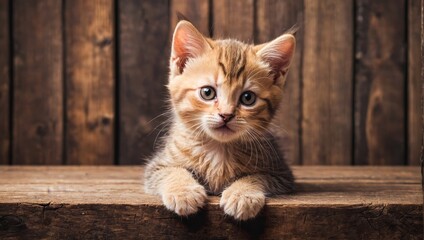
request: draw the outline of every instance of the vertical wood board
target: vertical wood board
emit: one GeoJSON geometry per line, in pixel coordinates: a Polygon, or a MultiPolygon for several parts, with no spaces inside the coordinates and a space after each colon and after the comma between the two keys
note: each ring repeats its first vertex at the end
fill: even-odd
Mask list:
{"type": "Polygon", "coordinates": [[[13,164],[62,164],[63,132],[63,92],[62,13],[62,1],[56,0],[41,0],[35,1],[13,0],[13,52],[14,68],[13,131],[13,164]]]}
{"type": "Polygon", "coordinates": [[[66,58],[66,160],[67,164],[113,164],[114,160],[114,64],[114,48],[115,44],[114,33],[114,0],[75,0],[66,2],[65,10],[66,58]]]}
{"type": "Polygon", "coordinates": [[[10,32],[9,27],[9,0],[0,0],[0,164],[9,164],[10,148],[10,127],[9,123],[10,113],[10,101],[10,66],[9,61],[10,57],[9,40],[10,39],[9,32],[10,32]]]}
{"type": "Polygon", "coordinates": [[[178,13],[182,14],[185,17],[201,32],[204,36],[209,37],[209,0],[172,0],[170,8],[171,19],[170,26],[171,32],[170,30],[171,35],[176,25],[180,19],[178,17],[178,13]]]}
{"type": "Polygon", "coordinates": [[[159,119],[153,120],[159,115],[165,111],[167,94],[165,86],[168,74],[169,42],[169,3],[165,0],[150,0],[146,1],[124,0],[119,2],[119,111],[120,117],[119,130],[119,158],[121,164],[140,164],[147,156],[151,155],[154,148],[156,136],[158,132],[154,130],[163,128],[159,119]]]}
{"type": "Polygon", "coordinates": [[[408,136],[408,165],[419,165],[421,146],[421,133],[422,129],[421,122],[421,94],[422,94],[420,73],[421,75],[421,49],[420,51],[421,43],[420,35],[421,13],[421,6],[420,1],[412,0],[408,0],[408,55],[408,86],[407,90],[408,94],[408,136]]]}
{"type": "Polygon", "coordinates": [[[355,72],[355,129],[354,164],[387,165],[401,165],[405,163],[405,150],[406,146],[405,139],[405,105],[405,63],[406,59],[405,54],[405,1],[400,0],[382,1],[373,1],[357,0],[356,5],[356,27],[355,72]]]}
{"type": "Polygon", "coordinates": [[[318,164],[327,165],[351,165],[352,148],[352,84],[353,20],[353,1],[346,1],[328,0],[324,1],[306,0],[305,5],[305,21],[303,58],[302,70],[303,74],[302,109],[302,136],[303,164],[312,165],[318,164]]]}
{"type": "Polygon", "coordinates": [[[254,41],[254,0],[239,1],[223,0],[213,0],[213,34],[214,38],[233,38],[244,41],[250,43],[254,41]]]}

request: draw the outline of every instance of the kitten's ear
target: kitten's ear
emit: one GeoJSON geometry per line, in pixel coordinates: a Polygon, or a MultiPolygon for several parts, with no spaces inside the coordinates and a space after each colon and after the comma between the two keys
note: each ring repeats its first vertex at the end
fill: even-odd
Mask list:
{"type": "Polygon", "coordinates": [[[285,34],[281,36],[268,43],[262,44],[254,47],[257,52],[257,55],[265,62],[269,64],[272,69],[274,76],[274,81],[278,81],[281,77],[285,78],[295,51],[296,41],[294,36],[290,34],[285,34]]]}
{"type": "Polygon", "coordinates": [[[194,58],[202,55],[206,51],[211,48],[207,41],[197,29],[188,21],[182,20],[177,25],[174,32],[173,36],[171,58],[171,64],[174,64],[177,69],[180,75],[183,71],[186,63],[189,58],[194,58]]]}

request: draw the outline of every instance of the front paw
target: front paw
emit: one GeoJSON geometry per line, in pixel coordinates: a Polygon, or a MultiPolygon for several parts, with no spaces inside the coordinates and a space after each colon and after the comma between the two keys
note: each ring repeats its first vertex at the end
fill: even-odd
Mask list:
{"type": "Polygon", "coordinates": [[[265,203],[265,196],[263,192],[256,190],[252,190],[238,189],[233,186],[223,191],[222,196],[220,200],[220,205],[224,210],[225,214],[232,216],[237,220],[247,220],[256,216],[260,211],[263,207],[265,203]]]}
{"type": "Polygon", "coordinates": [[[193,185],[179,186],[174,186],[166,190],[162,194],[162,200],[166,208],[176,213],[181,216],[187,216],[195,213],[202,207],[203,207],[206,201],[207,197],[206,191],[205,191],[204,187],[198,184],[191,184],[193,185]]]}

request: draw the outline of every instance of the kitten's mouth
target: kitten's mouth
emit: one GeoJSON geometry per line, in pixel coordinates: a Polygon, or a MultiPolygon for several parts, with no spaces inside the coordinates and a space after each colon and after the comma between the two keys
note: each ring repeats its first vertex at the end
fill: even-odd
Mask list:
{"type": "Polygon", "coordinates": [[[233,130],[225,124],[224,124],[220,126],[213,129],[216,131],[223,134],[232,134],[236,132],[233,130]]]}
{"type": "Polygon", "coordinates": [[[228,124],[223,123],[218,125],[213,126],[209,126],[209,131],[210,137],[211,137],[219,142],[228,142],[233,140],[238,136],[237,131],[230,126],[228,126],[228,124]]]}

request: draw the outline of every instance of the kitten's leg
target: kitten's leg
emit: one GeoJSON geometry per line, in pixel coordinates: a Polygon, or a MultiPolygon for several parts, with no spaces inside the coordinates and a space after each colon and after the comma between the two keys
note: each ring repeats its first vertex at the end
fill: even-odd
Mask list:
{"type": "Polygon", "coordinates": [[[258,175],[251,175],[238,179],[223,191],[220,203],[221,208],[223,208],[225,213],[233,217],[237,220],[246,220],[254,217],[258,214],[265,204],[265,198],[266,194],[271,194],[286,193],[291,191],[293,187],[293,183],[279,177],[268,175],[256,174],[258,175]]]}
{"type": "Polygon", "coordinates": [[[202,185],[200,185],[186,169],[177,167],[164,167],[152,170],[149,166],[146,170],[146,174],[145,191],[149,193],[160,195],[166,208],[176,213],[181,216],[186,216],[197,212],[205,204],[207,197],[206,191],[202,185]]]}

